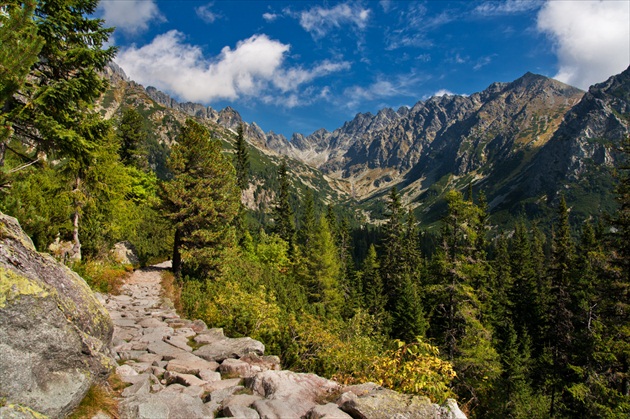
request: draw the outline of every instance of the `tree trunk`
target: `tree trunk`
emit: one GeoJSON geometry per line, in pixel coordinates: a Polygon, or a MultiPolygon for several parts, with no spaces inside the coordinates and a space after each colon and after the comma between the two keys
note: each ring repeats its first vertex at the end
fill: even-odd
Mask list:
{"type": "Polygon", "coordinates": [[[180,252],[181,240],[181,231],[178,227],[175,232],[174,243],[172,262],[172,268],[175,278],[180,279],[181,275],[181,256],[180,252]]]}
{"type": "Polygon", "coordinates": [[[74,205],[73,222],[73,246],[72,253],[70,256],[71,262],[76,262],[81,261],[82,257],[81,252],[81,245],[79,237],[80,206],[80,202],[77,196],[76,196],[79,192],[80,188],[81,180],[78,175],[75,180],[75,188],[74,190],[75,196],[73,204],[74,205]]]}

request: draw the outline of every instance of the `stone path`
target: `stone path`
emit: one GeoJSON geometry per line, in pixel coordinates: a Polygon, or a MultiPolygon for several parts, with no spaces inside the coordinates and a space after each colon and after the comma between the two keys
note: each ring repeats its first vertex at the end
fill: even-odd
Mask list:
{"type": "Polygon", "coordinates": [[[120,406],[120,418],[161,419],[186,419],[224,417],[277,419],[296,418],[373,418],[384,417],[415,418],[461,418],[423,398],[399,394],[371,383],[343,388],[337,383],[312,374],[301,374],[280,370],[280,360],[274,356],[264,356],[264,344],[250,338],[226,338],[221,329],[210,329],[201,321],[192,321],[180,318],[172,307],[161,300],[161,272],[170,266],[166,263],[134,272],[123,287],[121,295],[103,297],[114,323],[113,349],[119,365],[116,372],[129,386],[123,390],[120,406]]]}

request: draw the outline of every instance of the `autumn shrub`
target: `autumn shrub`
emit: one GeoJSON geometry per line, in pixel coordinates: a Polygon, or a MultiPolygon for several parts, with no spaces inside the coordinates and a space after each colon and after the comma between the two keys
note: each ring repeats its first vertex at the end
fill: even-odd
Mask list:
{"type": "Polygon", "coordinates": [[[120,291],[123,284],[128,275],[134,270],[129,266],[115,264],[108,262],[91,260],[76,263],[72,266],[73,270],[79,274],[88,284],[92,289],[99,292],[117,295],[120,291]]]}

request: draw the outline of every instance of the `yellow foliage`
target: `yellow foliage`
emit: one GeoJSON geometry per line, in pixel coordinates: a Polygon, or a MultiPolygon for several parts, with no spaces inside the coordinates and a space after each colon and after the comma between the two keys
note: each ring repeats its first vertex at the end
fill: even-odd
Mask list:
{"type": "Polygon", "coordinates": [[[453,395],[448,385],[456,375],[451,364],[440,359],[438,348],[419,339],[416,343],[407,344],[398,340],[394,341],[396,347],[379,356],[373,357],[372,368],[368,370],[367,374],[357,377],[361,381],[373,381],[385,387],[401,392],[421,395],[429,397],[433,401],[440,402],[453,395]]]}

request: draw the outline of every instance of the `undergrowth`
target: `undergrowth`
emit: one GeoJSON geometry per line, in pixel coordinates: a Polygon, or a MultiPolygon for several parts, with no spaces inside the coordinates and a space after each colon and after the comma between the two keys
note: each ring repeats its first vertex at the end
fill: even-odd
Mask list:
{"type": "Polygon", "coordinates": [[[103,293],[115,295],[120,294],[121,288],[125,280],[133,271],[133,267],[129,265],[121,265],[108,262],[90,260],[83,262],[77,263],[73,265],[73,270],[83,277],[88,284],[93,290],[103,293]]]}
{"type": "Polygon", "coordinates": [[[182,289],[181,284],[179,284],[172,272],[168,271],[163,271],[161,275],[161,280],[162,292],[161,297],[164,299],[169,299],[172,303],[177,313],[181,315],[183,312],[183,307],[181,297],[181,293],[182,289]]]}
{"type": "Polygon", "coordinates": [[[68,418],[73,419],[90,418],[102,412],[108,415],[112,418],[117,419],[120,417],[118,411],[118,403],[117,399],[120,395],[125,385],[121,380],[119,376],[112,373],[106,382],[94,384],[88,391],[79,405],[68,418]]]}

